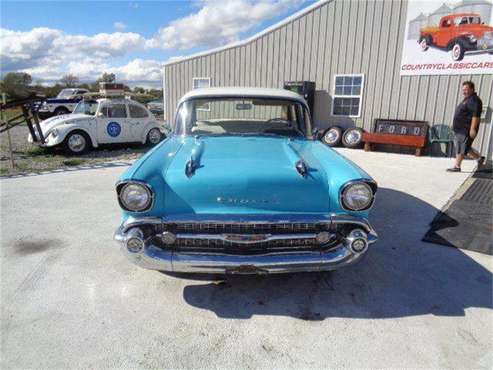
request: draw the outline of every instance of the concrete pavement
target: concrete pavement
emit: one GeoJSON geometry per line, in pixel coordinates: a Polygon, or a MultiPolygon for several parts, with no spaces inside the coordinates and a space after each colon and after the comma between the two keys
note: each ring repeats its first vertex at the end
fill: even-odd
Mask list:
{"type": "MultiPolygon", "coordinates": [[[[318,368],[337,367],[422,368],[491,368],[493,364],[492,257],[421,242],[431,220],[469,174],[445,173],[452,160],[340,149],[346,155],[366,170],[378,181],[380,188],[371,221],[381,238],[360,263],[332,273],[228,278],[225,282],[175,277],[141,269],[130,264],[120,252],[111,235],[119,223],[119,210],[112,186],[126,167],[111,167],[0,180],[1,204],[1,368],[318,368]]],[[[474,163],[466,161],[463,169],[471,172],[474,163]]]]}

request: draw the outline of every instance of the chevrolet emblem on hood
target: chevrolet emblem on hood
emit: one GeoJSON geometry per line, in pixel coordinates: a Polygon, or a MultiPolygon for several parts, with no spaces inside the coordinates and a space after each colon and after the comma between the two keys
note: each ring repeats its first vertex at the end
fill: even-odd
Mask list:
{"type": "Polygon", "coordinates": [[[272,201],[265,199],[257,199],[237,198],[221,197],[217,197],[216,199],[218,203],[231,204],[279,204],[279,201],[273,200],[272,201]]]}

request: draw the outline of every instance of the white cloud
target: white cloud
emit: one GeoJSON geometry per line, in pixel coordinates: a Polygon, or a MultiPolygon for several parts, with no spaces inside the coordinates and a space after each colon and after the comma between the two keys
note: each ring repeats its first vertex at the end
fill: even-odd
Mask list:
{"type": "Polygon", "coordinates": [[[144,37],[136,33],[125,32],[102,33],[91,36],[83,35],[70,35],[56,29],[44,28],[35,28],[29,31],[14,31],[0,28],[0,52],[2,72],[17,71],[25,71],[32,74],[34,78],[49,79],[59,79],[64,73],[73,73],[81,79],[95,79],[100,71],[108,68],[107,63],[114,58],[126,55],[131,52],[144,49],[146,41],[144,37]]]}
{"type": "Polygon", "coordinates": [[[127,27],[127,25],[125,23],[116,21],[118,22],[116,22],[113,23],[113,26],[115,30],[120,32],[124,31],[127,27]]]}
{"type": "Polygon", "coordinates": [[[168,26],[160,29],[152,39],[147,42],[148,47],[167,49],[186,49],[203,46],[210,47],[221,45],[238,40],[240,34],[253,28],[263,21],[283,14],[290,8],[301,3],[306,0],[263,0],[259,2],[254,2],[250,0],[205,0],[202,7],[198,12],[174,21],[168,26]]]}
{"type": "Polygon", "coordinates": [[[157,81],[162,79],[162,69],[163,63],[153,60],[146,60],[137,58],[131,61],[127,64],[123,66],[110,68],[109,67],[108,72],[115,73],[120,80],[131,81],[150,81],[155,80],[157,81]]]}
{"type": "MultiPolygon", "coordinates": [[[[34,28],[29,31],[17,31],[0,28],[0,50],[1,72],[22,71],[30,73],[34,80],[57,80],[67,73],[71,73],[83,80],[94,80],[103,72],[114,72],[120,81],[158,81],[162,79],[161,62],[154,60],[148,60],[137,57],[129,61],[126,57],[125,65],[115,66],[115,58],[127,56],[145,49],[188,49],[198,47],[211,47],[225,44],[238,39],[242,33],[252,29],[264,20],[282,15],[290,8],[307,0],[261,0],[257,2],[250,0],[205,0],[194,3],[198,6],[196,12],[172,22],[166,27],[160,29],[152,39],[146,39],[138,33],[124,32],[126,25],[117,21],[113,25],[117,32],[91,35],[80,35],[67,34],[61,30],[44,27],[34,28]]],[[[130,7],[137,8],[139,3],[129,3],[130,7]]]]}

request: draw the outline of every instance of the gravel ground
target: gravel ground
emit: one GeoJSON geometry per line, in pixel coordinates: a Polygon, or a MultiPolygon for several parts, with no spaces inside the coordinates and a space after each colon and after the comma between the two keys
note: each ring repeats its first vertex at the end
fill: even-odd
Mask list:
{"type": "Polygon", "coordinates": [[[6,132],[0,134],[0,175],[10,175],[24,173],[47,171],[58,169],[68,168],[82,165],[89,166],[110,161],[125,161],[134,160],[138,158],[150,148],[141,144],[124,144],[120,145],[104,146],[90,151],[86,154],[78,156],[68,156],[61,152],[39,147],[35,144],[31,144],[26,140],[29,133],[27,125],[19,125],[9,130],[10,132],[14,156],[15,168],[11,169],[8,141],[8,137],[6,132]]]}
{"type": "MultiPolygon", "coordinates": [[[[381,238],[359,263],[332,273],[292,274],[262,277],[239,276],[216,281],[197,276],[179,278],[133,266],[122,254],[111,236],[119,223],[119,212],[113,185],[126,167],[108,167],[0,180],[1,198],[0,252],[1,286],[0,369],[51,368],[159,368],[182,369],[205,368],[215,369],[264,368],[482,368],[493,368],[492,260],[490,256],[422,242],[421,238],[435,215],[470,173],[445,173],[451,160],[341,149],[340,151],[368,171],[378,182],[380,187],[370,220],[381,238]]],[[[463,169],[471,172],[475,163],[466,160],[463,169]]]]}

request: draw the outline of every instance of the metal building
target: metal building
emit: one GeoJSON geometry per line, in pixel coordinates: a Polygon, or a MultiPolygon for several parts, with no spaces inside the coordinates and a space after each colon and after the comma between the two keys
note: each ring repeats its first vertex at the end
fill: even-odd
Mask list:
{"type": "Polygon", "coordinates": [[[400,69],[408,2],[403,0],[366,1],[352,0],[324,0],[310,6],[246,40],[183,58],[166,64],[164,68],[164,84],[166,115],[168,122],[173,122],[176,105],[181,96],[193,88],[208,86],[249,86],[282,88],[286,81],[315,81],[316,87],[314,117],[315,125],[321,128],[336,124],[347,127],[356,125],[370,131],[375,118],[415,120],[426,120],[430,126],[442,124],[451,125],[455,107],[461,99],[461,82],[472,79],[485,108],[475,146],[482,154],[492,158],[493,152],[492,139],[493,75],[436,75],[400,76],[400,69]]]}

